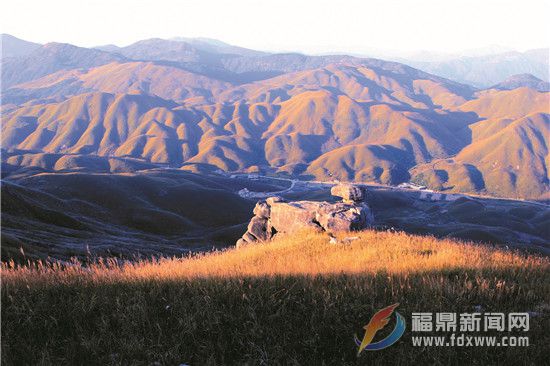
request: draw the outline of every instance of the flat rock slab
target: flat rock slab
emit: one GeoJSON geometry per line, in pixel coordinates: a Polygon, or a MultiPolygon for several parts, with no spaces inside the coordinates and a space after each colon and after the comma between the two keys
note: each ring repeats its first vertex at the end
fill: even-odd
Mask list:
{"type": "Polygon", "coordinates": [[[316,213],[322,204],[318,202],[304,201],[300,201],[291,203],[279,202],[273,203],[271,206],[271,214],[269,220],[277,232],[296,232],[307,228],[312,229],[320,229],[319,225],[315,223],[316,217],[316,213]]]}

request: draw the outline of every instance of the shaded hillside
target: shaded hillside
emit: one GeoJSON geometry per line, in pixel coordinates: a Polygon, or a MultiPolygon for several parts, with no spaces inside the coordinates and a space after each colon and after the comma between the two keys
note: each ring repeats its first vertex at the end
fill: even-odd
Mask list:
{"type": "MultiPolygon", "coordinates": [[[[248,180],[245,175],[229,177],[222,174],[195,174],[179,170],[148,166],[134,159],[104,158],[88,155],[49,154],[32,158],[49,164],[43,167],[19,167],[8,164],[2,165],[2,259],[49,257],[65,259],[73,255],[82,258],[90,254],[103,256],[168,255],[232,246],[247,228],[256,199],[243,199],[236,193],[244,188],[254,192],[275,192],[290,200],[313,200],[334,201],[328,186],[302,184],[302,188],[283,180],[266,178],[248,180]]],[[[439,200],[434,202],[420,199],[418,192],[394,190],[382,187],[370,186],[368,201],[375,217],[374,230],[400,230],[410,233],[456,238],[498,244],[545,253],[550,253],[549,209],[543,205],[511,200],[460,198],[454,201],[439,200]]]]}
{"type": "Polygon", "coordinates": [[[431,75],[422,72],[400,64],[375,60],[358,60],[354,62],[333,62],[316,68],[293,72],[266,80],[235,87],[219,96],[221,100],[230,102],[241,99],[273,102],[278,99],[283,101],[294,95],[308,91],[324,89],[333,93],[346,95],[355,100],[369,102],[375,101],[421,108],[435,108],[455,106],[463,103],[473,95],[473,88],[431,75]]]}
{"type": "MultiPolygon", "coordinates": [[[[363,67],[336,65],[224,90],[224,83],[195,78],[183,71],[179,74],[153,64],[132,63],[107,65],[83,74],[69,77],[77,77],[78,88],[117,91],[140,88],[136,80],[152,80],[141,94],[114,95],[103,93],[81,94],[60,103],[40,104],[19,108],[5,116],[3,147],[54,153],[91,153],[106,155],[142,157],[152,161],[177,165],[185,162],[210,164],[226,170],[242,169],[254,165],[269,165],[278,167],[290,164],[309,163],[324,153],[339,147],[361,143],[394,144],[408,156],[409,164],[426,161],[436,156],[446,156],[464,145],[453,133],[474,117],[464,114],[459,116],[454,112],[435,114],[428,109],[439,108],[439,97],[459,103],[469,96],[470,89],[437,79],[427,80],[415,79],[416,74],[375,70],[363,67]],[[186,85],[191,97],[194,92],[209,91],[212,100],[227,101],[223,104],[201,105],[191,98],[189,107],[180,107],[174,102],[143,94],[147,92],[157,94],[169,90],[173,99],[178,90],[169,87],[172,82],[186,85]],[[446,113],[449,118],[447,125],[440,124],[446,113]],[[438,87],[428,88],[428,82],[438,87]],[[421,80],[424,88],[417,88],[421,80]],[[244,99],[248,102],[234,102],[244,99]]],[[[64,76],[58,73],[21,86],[26,90],[52,84],[55,89],[57,80],[71,89],[64,76]]]]}
{"type": "Polygon", "coordinates": [[[46,257],[67,258],[72,255],[82,257],[88,254],[107,256],[112,255],[132,256],[136,255],[181,254],[193,250],[200,250],[233,245],[241,234],[251,214],[254,202],[241,199],[235,192],[245,187],[251,190],[280,190],[279,186],[217,176],[203,176],[180,171],[158,170],[143,171],[139,173],[105,174],[66,169],[64,173],[14,172],[2,182],[2,258],[21,257],[21,249],[30,257],[46,257]]]}
{"type": "Polygon", "coordinates": [[[142,95],[84,94],[61,103],[28,107],[17,111],[6,123],[3,136],[3,146],[14,146],[21,150],[76,154],[91,153],[108,156],[144,158],[149,161],[180,166],[184,164],[206,164],[229,171],[247,168],[256,165],[286,170],[288,165],[307,164],[324,154],[337,153],[337,147],[369,143],[374,147],[386,144],[394,144],[388,159],[401,159],[404,167],[412,166],[416,163],[430,161],[433,157],[447,156],[461,146],[461,142],[451,133],[455,129],[443,128],[422,113],[396,111],[387,105],[374,106],[367,109],[343,97],[335,99],[329,94],[305,92],[284,103],[276,109],[264,104],[224,106],[195,109],[188,111],[174,109],[169,101],[142,95]],[[359,113],[371,118],[370,123],[363,126],[364,120],[347,113],[354,108],[359,113]],[[361,132],[353,130],[352,122],[356,123],[361,132]],[[318,119],[325,119],[325,125],[318,125],[318,119]],[[328,122],[336,118],[336,124],[328,122]]]}
{"type": "Polygon", "coordinates": [[[526,87],[520,88],[508,91],[489,90],[479,92],[477,98],[465,103],[459,107],[460,111],[475,112],[479,117],[487,119],[519,118],[537,112],[550,114],[550,93],[542,93],[526,87]]]}

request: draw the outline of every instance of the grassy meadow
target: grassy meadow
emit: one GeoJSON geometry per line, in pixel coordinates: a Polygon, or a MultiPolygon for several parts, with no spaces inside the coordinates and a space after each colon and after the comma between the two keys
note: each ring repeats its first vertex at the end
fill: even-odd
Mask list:
{"type": "Polygon", "coordinates": [[[450,240],[387,232],[365,231],[357,234],[358,239],[343,244],[330,244],[326,235],[306,232],[292,237],[279,237],[274,242],[185,257],[134,261],[100,260],[84,265],[76,261],[66,263],[28,262],[24,264],[6,263],[2,264],[2,365],[9,365],[241,365],[355,365],[378,364],[407,365],[412,364],[535,365],[547,363],[550,340],[550,262],[549,258],[450,240]],[[410,316],[412,312],[531,312],[530,347],[413,347],[411,343],[410,316]],[[353,334],[362,335],[362,328],[376,311],[396,302],[401,303],[397,310],[407,318],[407,330],[398,342],[385,350],[366,352],[357,357],[353,334]]]}

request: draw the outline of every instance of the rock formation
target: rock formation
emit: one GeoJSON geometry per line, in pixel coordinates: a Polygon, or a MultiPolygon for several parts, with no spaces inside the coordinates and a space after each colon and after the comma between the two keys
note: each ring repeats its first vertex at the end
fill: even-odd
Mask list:
{"type": "Polygon", "coordinates": [[[257,203],[253,211],[255,216],[250,220],[246,233],[237,242],[237,246],[248,243],[268,241],[278,233],[293,233],[307,228],[319,231],[324,231],[330,234],[355,230],[365,229],[373,223],[373,215],[366,201],[367,190],[363,187],[349,184],[341,184],[331,188],[331,195],[343,198],[342,202],[332,203],[327,202],[301,201],[287,202],[279,197],[271,197],[257,203]]]}

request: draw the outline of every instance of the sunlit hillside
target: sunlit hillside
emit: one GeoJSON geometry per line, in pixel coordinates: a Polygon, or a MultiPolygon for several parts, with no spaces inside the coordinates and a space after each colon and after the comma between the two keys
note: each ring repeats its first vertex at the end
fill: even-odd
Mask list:
{"type": "MultiPolygon", "coordinates": [[[[307,56],[296,54],[271,54],[235,47],[153,39],[122,48],[89,49],[56,43],[40,46],[28,55],[2,61],[4,80],[2,92],[2,145],[7,151],[2,162],[21,168],[49,165],[37,154],[78,155],[140,159],[149,164],[162,164],[202,173],[217,170],[232,172],[249,170],[282,174],[304,179],[373,182],[393,185],[411,181],[439,190],[538,200],[548,199],[548,154],[546,133],[550,99],[546,87],[533,84],[533,76],[524,76],[504,85],[482,90],[433,75],[397,62],[347,56],[307,56]]],[[[61,160],[55,170],[70,168],[71,164],[61,160]]]]}
{"type": "Polygon", "coordinates": [[[436,271],[470,270],[485,271],[512,270],[519,274],[539,270],[550,270],[550,259],[545,257],[527,256],[506,250],[431,237],[415,236],[402,233],[368,231],[350,236],[342,236],[338,244],[331,244],[326,234],[304,233],[298,236],[286,236],[269,243],[250,245],[237,249],[230,249],[191,256],[184,258],[164,258],[156,260],[120,261],[115,259],[103,260],[91,265],[83,265],[76,261],[66,266],[58,263],[36,262],[32,265],[5,265],[3,276],[6,281],[51,282],[87,281],[105,283],[150,280],[165,280],[201,278],[294,275],[367,274],[371,275],[382,272],[403,275],[436,271]]]}
{"type": "Polygon", "coordinates": [[[358,239],[345,243],[346,236],[339,237],[341,244],[330,244],[327,235],[305,234],[276,240],[270,244],[256,245],[180,259],[162,259],[153,261],[121,262],[110,260],[87,266],[76,262],[57,264],[39,262],[18,266],[10,262],[2,266],[2,340],[3,360],[8,364],[101,364],[172,365],[285,364],[352,365],[369,361],[380,364],[432,364],[436,359],[475,365],[500,364],[543,364],[547,357],[545,347],[550,341],[547,330],[550,325],[550,260],[546,257],[531,256],[484,246],[390,232],[365,232],[357,234],[358,239]],[[503,348],[479,347],[435,347],[419,349],[412,346],[410,329],[389,351],[369,352],[358,359],[353,334],[360,332],[375,311],[395,302],[400,302],[399,312],[409,319],[411,312],[423,311],[480,312],[531,311],[530,347],[503,348]]]}

